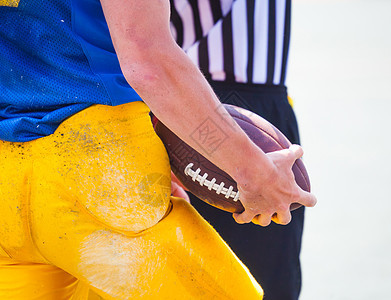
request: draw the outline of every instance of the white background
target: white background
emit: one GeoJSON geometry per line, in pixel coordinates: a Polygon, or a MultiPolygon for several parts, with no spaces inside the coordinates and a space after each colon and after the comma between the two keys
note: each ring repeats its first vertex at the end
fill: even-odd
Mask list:
{"type": "Polygon", "coordinates": [[[318,204],[315,208],[307,209],[302,252],[303,286],[301,300],[346,300],[391,299],[391,198],[390,194],[391,180],[391,0],[293,0],[291,51],[287,81],[289,92],[294,99],[305,154],[304,159],[312,181],[313,191],[318,196],[318,204]]]}

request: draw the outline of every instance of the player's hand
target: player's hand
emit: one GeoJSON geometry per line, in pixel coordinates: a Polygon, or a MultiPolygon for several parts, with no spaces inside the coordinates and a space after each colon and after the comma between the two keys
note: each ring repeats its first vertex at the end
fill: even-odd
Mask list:
{"type": "Polygon", "coordinates": [[[177,178],[174,174],[175,173],[171,172],[171,190],[172,196],[183,198],[185,200],[189,203],[190,203],[190,199],[188,195],[185,190],[185,189],[187,190],[177,178]]]}
{"type": "MultiPolygon", "coordinates": [[[[268,153],[267,156],[270,160],[273,166],[266,176],[263,174],[256,179],[256,177],[249,180],[252,184],[237,185],[240,192],[240,200],[246,210],[239,214],[235,213],[233,216],[238,223],[247,223],[251,222],[263,226],[268,226],[273,221],[276,223],[286,225],[291,221],[290,207],[292,203],[299,203],[308,207],[313,207],[317,201],[314,195],[303,190],[296,184],[292,168],[295,161],[304,155],[301,147],[297,145],[293,145],[288,149],[268,153]]],[[[254,172],[261,174],[262,170],[254,172]]]]}

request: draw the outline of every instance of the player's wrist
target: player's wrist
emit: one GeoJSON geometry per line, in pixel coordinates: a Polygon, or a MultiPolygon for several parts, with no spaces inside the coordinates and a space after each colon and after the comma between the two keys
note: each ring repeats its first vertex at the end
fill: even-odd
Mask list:
{"type": "Polygon", "coordinates": [[[239,187],[247,189],[251,189],[252,186],[256,186],[258,183],[262,182],[266,183],[272,181],[276,176],[277,171],[275,166],[267,156],[258,148],[254,147],[250,153],[242,155],[243,161],[238,160],[235,168],[231,176],[237,183],[239,187]]]}

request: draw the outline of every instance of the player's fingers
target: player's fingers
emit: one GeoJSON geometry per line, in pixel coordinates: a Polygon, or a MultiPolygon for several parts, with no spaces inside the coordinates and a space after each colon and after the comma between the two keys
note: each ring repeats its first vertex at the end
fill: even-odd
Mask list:
{"type": "Polygon", "coordinates": [[[261,214],[256,217],[256,224],[261,225],[259,226],[265,227],[269,225],[270,225],[272,219],[272,215],[266,214],[261,214]]]}
{"type": "Polygon", "coordinates": [[[300,201],[296,201],[307,207],[313,207],[316,205],[317,201],[316,197],[313,194],[300,189],[300,201]]]}
{"type": "Polygon", "coordinates": [[[188,190],[176,176],[171,170],[171,181],[176,183],[178,185],[183,189],[186,191],[188,191],[188,190]]]}
{"type": "Polygon", "coordinates": [[[278,220],[277,213],[273,214],[273,215],[271,219],[272,221],[278,224],[278,220]]]}
{"type": "Polygon", "coordinates": [[[176,183],[172,181],[171,184],[171,192],[174,197],[177,197],[182,198],[189,203],[190,203],[190,199],[188,195],[183,188],[176,183]]]}
{"type": "Polygon", "coordinates": [[[263,227],[269,226],[271,222],[277,220],[276,218],[275,220],[275,216],[277,216],[277,214],[272,215],[270,214],[259,214],[253,218],[252,222],[257,225],[261,225],[263,227]]]}
{"type": "MultiPolygon", "coordinates": [[[[265,223],[261,223],[261,215],[258,215],[253,218],[251,222],[255,224],[255,225],[266,226],[270,224],[271,222],[268,224],[267,222],[265,223]],[[262,224],[266,224],[267,225],[262,225],[262,224]]],[[[270,218],[272,222],[273,220],[274,222],[273,217],[270,218]]]]}
{"type": "Polygon", "coordinates": [[[272,217],[272,221],[273,221],[278,224],[285,225],[289,224],[292,218],[291,215],[290,211],[285,211],[283,212],[274,214],[272,217]]]}
{"type": "Polygon", "coordinates": [[[255,216],[252,220],[251,222],[255,224],[255,225],[259,225],[257,216],[255,216]]]}
{"type": "Polygon", "coordinates": [[[236,222],[240,224],[249,223],[253,220],[254,216],[254,213],[250,212],[249,210],[245,210],[245,211],[239,214],[240,213],[235,213],[233,214],[233,218],[234,218],[236,222]]]}

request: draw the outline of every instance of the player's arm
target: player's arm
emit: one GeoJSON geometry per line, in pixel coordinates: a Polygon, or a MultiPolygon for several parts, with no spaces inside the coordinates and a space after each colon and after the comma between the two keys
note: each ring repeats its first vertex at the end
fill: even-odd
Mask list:
{"type": "Polygon", "coordinates": [[[221,104],[198,69],[178,46],[172,38],[169,27],[169,16],[170,12],[168,0],[101,0],[102,5],[116,51],[118,55],[122,71],[130,85],[134,88],[157,117],[182,139],[233,177],[238,184],[245,211],[235,217],[238,222],[250,222],[257,215],[262,214],[256,221],[262,225],[268,225],[273,214],[277,211],[279,223],[288,223],[290,219],[289,204],[296,202],[312,207],[316,201],[314,196],[301,190],[295,183],[291,167],[295,160],[302,155],[301,147],[267,155],[254,145],[227,113],[221,113],[221,104]],[[226,139],[212,155],[202,147],[189,136],[208,118],[220,124],[214,133],[214,137],[226,139]]]}

